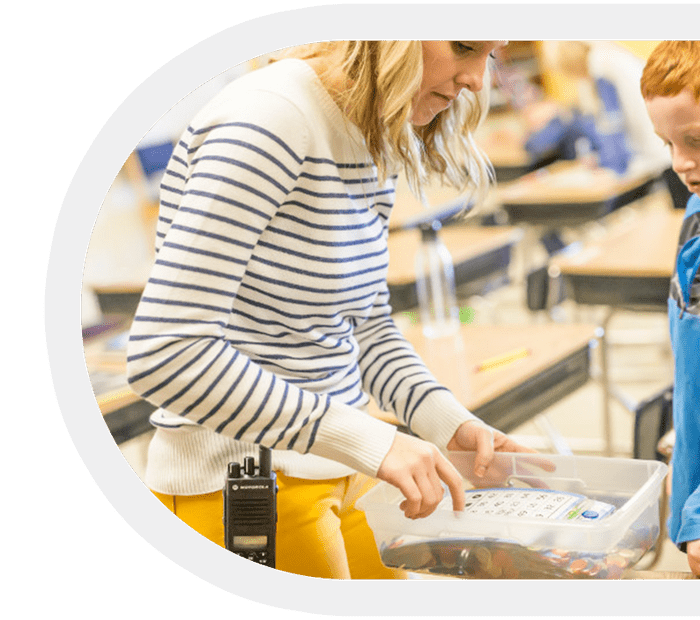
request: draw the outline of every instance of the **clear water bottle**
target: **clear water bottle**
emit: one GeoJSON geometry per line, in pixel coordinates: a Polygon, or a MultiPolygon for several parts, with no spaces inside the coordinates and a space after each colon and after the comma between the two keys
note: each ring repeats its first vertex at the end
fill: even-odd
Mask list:
{"type": "Polygon", "coordinates": [[[454,268],[452,258],[447,248],[439,237],[440,221],[421,226],[421,242],[415,261],[417,289],[420,319],[424,336],[430,342],[423,352],[423,359],[428,367],[442,384],[452,391],[459,401],[465,404],[471,395],[471,384],[467,371],[465,347],[460,327],[459,312],[456,299],[454,268]]]}
{"type": "Polygon", "coordinates": [[[454,269],[451,254],[438,235],[441,225],[440,221],[435,221],[421,225],[421,241],[415,261],[417,293],[420,319],[425,337],[433,339],[456,335],[459,330],[459,312],[456,300],[454,269]]]}

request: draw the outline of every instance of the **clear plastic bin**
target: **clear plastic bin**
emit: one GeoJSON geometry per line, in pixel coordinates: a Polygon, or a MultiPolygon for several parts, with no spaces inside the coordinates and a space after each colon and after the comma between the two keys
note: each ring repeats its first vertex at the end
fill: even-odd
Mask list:
{"type": "Polygon", "coordinates": [[[480,480],[472,475],[474,453],[452,452],[447,455],[463,476],[465,490],[477,488],[533,488],[578,494],[590,499],[612,504],[616,510],[599,520],[576,520],[490,515],[471,515],[465,512],[453,512],[449,493],[434,513],[427,518],[412,520],[405,517],[399,507],[403,497],[398,489],[383,481],[358,501],[357,506],[365,512],[384,564],[412,571],[448,575],[464,578],[510,578],[531,579],[554,578],[620,578],[624,570],[634,565],[657,541],[659,534],[659,501],[662,485],[668,468],[662,462],[616,458],[530,454],[498,453],[484,478],[480,480]]]}

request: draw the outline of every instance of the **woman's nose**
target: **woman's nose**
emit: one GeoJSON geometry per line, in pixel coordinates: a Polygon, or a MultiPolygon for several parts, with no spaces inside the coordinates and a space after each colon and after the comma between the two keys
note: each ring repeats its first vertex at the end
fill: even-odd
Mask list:
{"type": "Polygon", "coordinates": [[[473,64],[461,70],[455,77],[455,82],[460,88],[465,88],[472,92],[479,92],[483,87],[484,74],[486,66],[485,61],[474,65],[473,64]]]}

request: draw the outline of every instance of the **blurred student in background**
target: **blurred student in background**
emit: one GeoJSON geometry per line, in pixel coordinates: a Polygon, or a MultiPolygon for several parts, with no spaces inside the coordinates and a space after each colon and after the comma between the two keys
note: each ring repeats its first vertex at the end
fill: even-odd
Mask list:
{"type": "Polygon", "coordinates": [[[530,132],[525,147],[535,160],[556,153],[557,158],[566,160],[592,158],[601,166],[621,175],[630,172],[643,172],[648,170],[663,176],[676,208],[684,207],[690,194],[670,168],[670,160],[647,115],[639,90],[639,83],[644,65],[643,60],[614,42],[606,41],[552,41],[543,43],[545,63],[572,83],[575,92],[567,105],[544,100],[525,106],[523,113],[528,122],[530,132]]]}

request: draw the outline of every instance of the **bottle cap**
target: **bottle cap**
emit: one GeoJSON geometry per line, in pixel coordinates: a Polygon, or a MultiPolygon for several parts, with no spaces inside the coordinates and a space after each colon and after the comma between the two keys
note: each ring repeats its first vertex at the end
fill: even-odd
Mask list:
{"type": "Polygon", "coordinates": [[[438,219],[434,219],[434,220],[421,224],[420,228],[421,232],[421,236],[422,240],[430,240],[435,238],[438,232],[442,227],[442,222],[438,219]]]}

